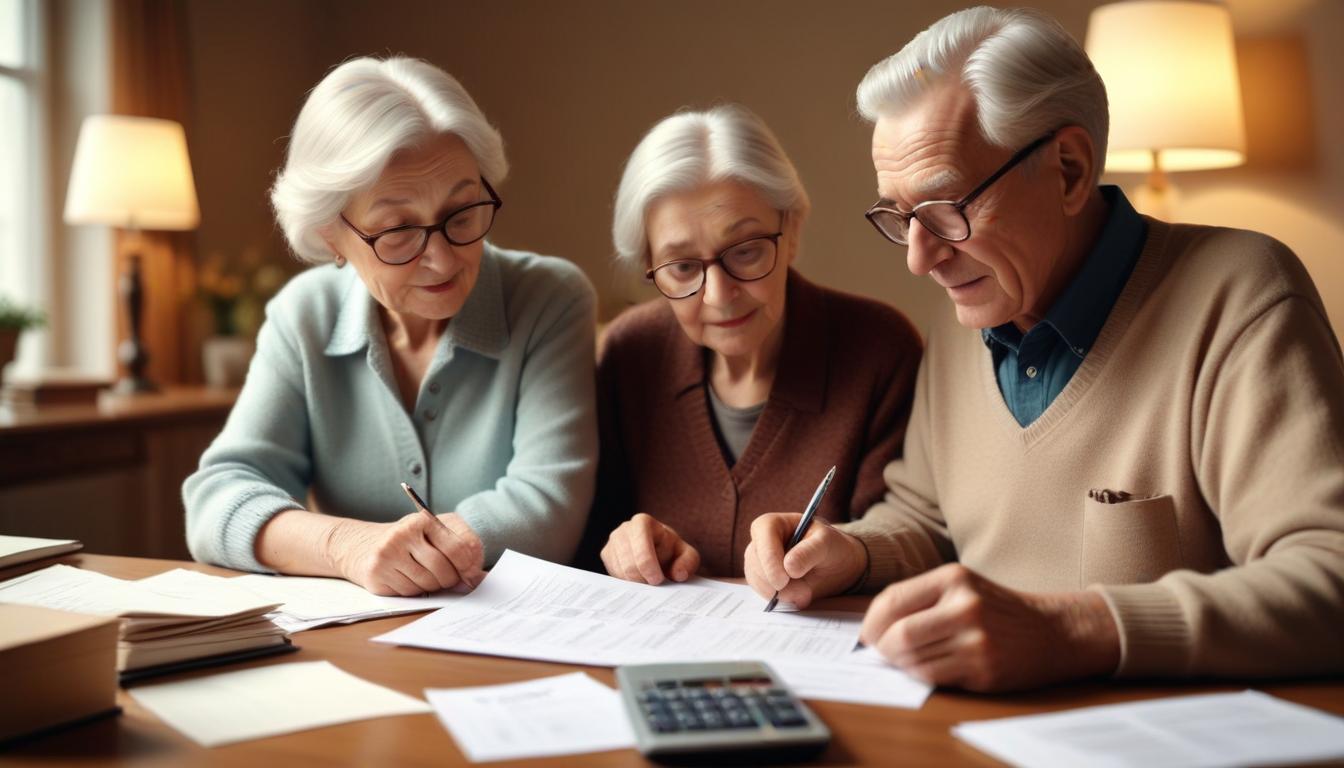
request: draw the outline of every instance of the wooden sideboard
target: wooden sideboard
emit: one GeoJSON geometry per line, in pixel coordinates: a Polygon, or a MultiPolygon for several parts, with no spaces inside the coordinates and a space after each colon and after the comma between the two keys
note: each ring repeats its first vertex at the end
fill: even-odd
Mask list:
{"type": "Polygon", "coordinates": [[[170,388],[158,393],[129,396],[104,394],[97,405],[63,406],[21,412],[0,406],[0,534],[81,539],[90,551],[130,556],[190,559],[185,545],[181,484],[197,465],[201,454],[222,428],[238,391],[201,388],[170,388]]]}

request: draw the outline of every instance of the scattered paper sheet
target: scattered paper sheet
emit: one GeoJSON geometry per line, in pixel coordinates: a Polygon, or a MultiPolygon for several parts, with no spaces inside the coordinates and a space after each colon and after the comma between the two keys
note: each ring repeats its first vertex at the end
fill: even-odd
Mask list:
{"type": "Polygon", "coordinates": [[[429,712],[431,708],[421,700],[360,679],[324,661],[266,666],[163,684],[131,688],[128,692],[142,705],[177,730],[202,745],[208,747],[371,718],[429,712]]]}
{"type": "Polygon", "coordinates": [[[889,664],[874,650],[865,648],[837,660],[777,659],[769,664],[799,698],[914,709],[922,707],[934,687],[912,677],[898,668],[889,664]]]}
{"type": "Polygon", "coordinates": [[[158,594],[188,601],[194,600],[229,606],[244,606],[262,603],[274,605],[282,601],[268,598],[234,584],[234,580],[179,568],[137,580],[135,583],[158,594]]]}
{"type": "Polygon", "coordinates": [[[460,594],[449,591],[417,597],[394,597],[374,595],[357,585],[342,579],[329,578],[250,574],[229,579],[257,594],[282,604],[273,620],[292,632],[338,623],[344,623],[433,610],[449,605],[461,598],[460,594]]]}
{"type": "Polygon", "coordinates": [[[435,613],[378,637],[374,641],[436,649],[603,666],[647,662],[757,659],[769,662],[778,658],[836,659],[846,657],[856,646],[862,617],[851,613],[764,613],[764,601],[744,585],[723,585],[717,588],[683,584],[647,585],[624,581],[507,551],[476,590],[435,613]]]}
{"type": "Polygon", "coordinates": [[[955,736],[1002,761],[1029,768],[1087,765],[1109,767],[1160,768],[1170,767],[1209,768],[1314,762],[1344,757],[1344,718],[1250,690],[1239,693],[1198,695],[1088,708],[1049,714],[964,723],[951,729],[955,736]]]}
{"type": "Polygon", "coordinates": [[[457,689],[427,689],[425,693],[439,718],[453,736],[462,752],[474,762],[586,753],[634,747],[634,737],[618,693],[581,672],[511,684],[457,689]]]}
{"type": "Polygon", "coordinates": [[[312,577],[275,576],[256,574],[225,578],[182,569],[175,569],[136,582],[162,594],[186,598],[197,597],[223,603],[232,600],[256,602],[258,598],[280,606],[267,617],[275,624],[290,633],[329,625],[434,610],[449,604],[461,595],[447,591],[420,597],[388,597],[373,595],[357,585],[341,579],[312,577]]]}
{"type": "Polygon", "coordinates": [[[251,594],[235,592],[222,602],[189,595],[171,590],[161,591],[137,581],[126,581],[95,572],[59,564],[0,583],[0,601],[35,605],[73,612],[125,616],[170,616],[219,617],[264,610],[275,607],[275,603],[251,594]]]}

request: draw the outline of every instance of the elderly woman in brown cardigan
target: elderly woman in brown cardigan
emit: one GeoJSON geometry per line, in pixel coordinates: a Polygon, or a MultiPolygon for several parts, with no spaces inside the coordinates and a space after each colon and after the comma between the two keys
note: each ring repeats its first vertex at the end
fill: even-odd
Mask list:
{"type": "Polygon", "coordinates": [[[905,316],[885,304],[817,286],[793,269],[810,203],[793,166],[767,125],[743,107],[725,106],[702,112],[680,112],[656,124],[630,156],[616,199],[613,234],[620,261],[646,274],[663,297],[627,310],[610,325],[598,361],[598,388],[601,447],[597,497],[579,557],[580,564],[596,569],[599,561],[613,576],[655,584],[696,575],[741,576],[752,521],[766,512],[801,511],[830,465],[838,471],[817,513],[824,522],[852,520],[883,496],[882,468],[900,452],[921,351],[919,336],[905,316]]]}

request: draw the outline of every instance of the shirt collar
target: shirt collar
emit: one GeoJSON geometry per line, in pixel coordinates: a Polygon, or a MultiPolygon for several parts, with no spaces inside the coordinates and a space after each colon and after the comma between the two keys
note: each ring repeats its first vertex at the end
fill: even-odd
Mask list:
{"type": "MultiPolygon", "coordinates": [[[[1075,276],[1046,314],[1042,324],[1057,333],[1071,351],[1080,358],[1091,348],[1124,286],[1142,248],[1147,226],[1143,219],[1135,210],[1119,187],[1112,185],[1102,185],[1100,190],[1110,209],[1101,233],[1075,276]]],[[[991,329],[982,329],[982,338],[988,345],[991,341],[1016,350],[1022,341],[1024,335],[1010,322],[991,329]]]]}
{"type": "MultiPolygon", "coordinates": [[[[509,333],[501,273],[495,248],[487,242],[484,247],[476,283],[462,308],[449,324],[446,336],[451,344],[497,360],[508,345],[509,333]]],[[[327,356],[339,356],[354,353],[366,347],[373,336],[379,333],[376,303],[361,280],[352,274],[348,281],[343,297],[342,306],[325,350],[327,356]]]]}

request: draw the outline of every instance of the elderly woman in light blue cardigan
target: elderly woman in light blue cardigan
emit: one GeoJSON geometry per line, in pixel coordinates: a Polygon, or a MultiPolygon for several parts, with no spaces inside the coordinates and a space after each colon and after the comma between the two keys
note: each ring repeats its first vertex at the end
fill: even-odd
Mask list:
{"type": "Polygon", "coordinates": [[[508,172],[501,139],[457,80],[423,61],[397,58],[352,60],[336,68],[311,92],[299,116],[271,196],[277,218],[294,252],[305,261],[324,264],[295,277],[270,304],[245,385],[224,429],[184,485],[188,543],[196,559],[245,570],[343,577],[375,593],[409,595],[449,588],[471,589],[506,547],[562,563],[573,556],[592,498],[597,446],[594,398],[594,293],[581,271],[564,260],[499,248],[484,240],[502,203],[494,188],[508,172]],[[418,513],[399,485],[403,481],[419,492],[433,514],[418,513]]]}

